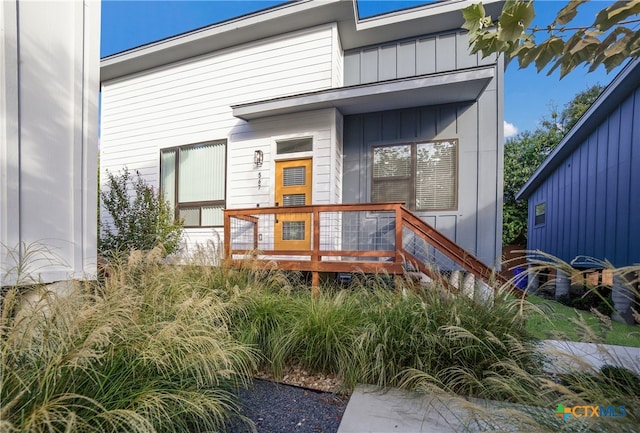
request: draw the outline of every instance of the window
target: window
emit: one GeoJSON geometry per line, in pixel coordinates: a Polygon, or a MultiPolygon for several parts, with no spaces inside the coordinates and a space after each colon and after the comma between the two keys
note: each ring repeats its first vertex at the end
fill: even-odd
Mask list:
{"type": "Polygon", "coordinates": [[[545,222],[546,210],[546,204],[547,203],[544,202],[540,203],[535,206],[535,210],[534,225],[536,226],[543,225],[545,222]]]}
{"type": "Polygon", "coordinates": [[[294,139],[280,140],[276,142],[276,152],[278,155],[282,154],[286,154],[300,152],[309,152],[313,150],[313,141],[311,137],[306,138],[298,138],[294,139]]]}
{"type": "Polygon", "coordinates": [[[457,168],[458,163],[457,158],[458,140],[441,140],[435,141],[388,146],[373,147],[373,176],[371,197],[373,202],[398,201],[404,201],[409,208],[420,210],[451,210],[457,208],[457,181],[458,177],[457,168]]]}
{"type": "Polygon", "coordinates": [[[176,211],[176,217],[182,219],[185,227],[210,227],[223,225],[223,210],[225,206],[226,152],[226,140],[218,141],[165,149],[161,150],[161,190],[165,198],[176,211]]]}

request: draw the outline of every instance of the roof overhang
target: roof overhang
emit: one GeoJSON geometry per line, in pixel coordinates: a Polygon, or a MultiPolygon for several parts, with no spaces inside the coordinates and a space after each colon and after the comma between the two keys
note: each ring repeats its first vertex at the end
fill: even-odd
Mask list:
{"type": "MultiPolygon", "coordinates": [[[[448,0],[363,19],[358,18],[356,0],[298,0],[201,28],[105,57],[101,61],[101,82],[103,82],[253,41],[329,23],[338,23],[341,45],[344,50],[420,35],[460,28],[463,22],[461,9],[472,4],[475,0],[448,0]]],[[[497,17],[504,0],[484,0],[484,4],[488,14],[497,17]]]]}
{"type": "Polygon", "coordinates": [[[516,195],[516,200],[528,199],[533,193],[577,147],[581,145],[599,126],[615,108],[619,106],[639,85],[640,81],[640,58],[636,58],[628,63],[623,69],[602,92],[595,101],[537,169],[516,195]]]}
{"type": "Polygon", "coordinates": [[[488,66],[447,73],[441,73],[388,81],[331,89],[248,103],[232,106],[234,116],[247,121],[265,117],[329,108],[336,108],[344,115],[372,112],[420,106],[437,105],[476,100],[495,74],[495,66],[488,66]]]}

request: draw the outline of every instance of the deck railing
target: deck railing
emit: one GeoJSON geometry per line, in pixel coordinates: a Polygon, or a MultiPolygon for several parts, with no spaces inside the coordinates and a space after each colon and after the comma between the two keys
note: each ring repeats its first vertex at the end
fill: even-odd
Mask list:
{"type": "Polygon", "coordinates": [[[416,270],[445,285],[450,285],[449,280],[443,276],[442,270],[461,269],[493,287],[506,283],[500,276],[478,259],[404,207],[402,202],[346,204],[230,209],[224,210],[224,253],[227,260],[239,260],[251,255],[254,259],[274,262],[280,269],[312,272],[312,286],[317,289],[320,272],[342,272],[385,273],[404,276],[408,269],[416,270]]]}

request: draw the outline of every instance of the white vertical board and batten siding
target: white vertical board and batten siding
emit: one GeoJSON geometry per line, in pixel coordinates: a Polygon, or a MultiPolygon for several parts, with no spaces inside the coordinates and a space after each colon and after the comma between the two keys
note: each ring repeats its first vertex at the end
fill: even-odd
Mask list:
{"type": "Polygon", "coordinates": [[[46,283],[75,278],[94,278],[96,274],[96,186],[98,100],[100,3],[87,1],[51,3],[7,0],[0,2],[0,164],[1,182],[0,245],[12,250],[14,256],[10,259],[0,250],[0,285],[16,284],[16,256],[20,256],[28,266],[29,278],[46,283]],[[37,252],[36,256],[25,257],[26,248],[37,252]]]}
{"type": "MultiPolygon", "coordinates": [[[[245,44],[103,83],[101,163],[103,170],[117,171],[126,165],[131,169],[137,170],[154,186],[159,186],[159,152],[163,148],[227,138],[227,174],[226,207],[231,208],[273,205],[274,136],[314,136],[314,202],[330,202],[328,195],[332,187],[329,172],[332,163],[327,162],[335,146],[332,130],[336,129],[333,114],[305,113],[246,122],[232,116],[232,105],[336,87],[342,84],[342,53],[336,24],[332,23],[245,44]],[[264,164],[259,170],[253,166],[254,151],[259,149],[264,152],[264,164]],[[262,174],[258,190],[258,173],[262,174]]],[[[221,229],[191,228],[184,231],[188,246],[222,237],[221,229]]]]}

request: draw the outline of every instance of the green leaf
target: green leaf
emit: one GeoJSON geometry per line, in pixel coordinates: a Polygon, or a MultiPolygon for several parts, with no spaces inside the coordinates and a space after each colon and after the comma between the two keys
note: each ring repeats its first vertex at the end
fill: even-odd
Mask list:
{"type": "Polygon", "coordinates": [[[559,11],[552,25],[552,26],[559,25],[564,25],[574,19],[577,14],[577,7],[589,0],[572,0],[563,8],[559,11]]]}
{"type": "Polygon", "coordinates": [[[540,49],[536,58],[535,57],[535,62],[538,73],[539,72],[546,67],[551,60],[556,57],[561,55],[563,51],[564,47],[564,41],[558,37],[553,36],[547,40],[539,45],[540,49]]]}
{"type": "Polygon", "coordinates": [[[600,30],[605,31],[629,17],[635,15],[640,14],[640,0],[625,0],[623,1],[617,1],[613,4],[598,13],[594,22],[594,26],[598,27],[600,30]]]}
{"type": "Polygon", "coordinates": [[[483,18],[485,18],[485,10],[481,2],[477,4],[474,4],[463,9],[462,10],[463,18],[466,20],[462,27],[472,33],[476,32],[482,28],[483,18]]]}
{"type": "Polygon", "coordinates": [[[615,54],[605,58],[606,59],[602,62],[605,66],[607,73],[608,73],[615,68],[620,65],[627,59],[627,55],[623,54],[619,53],[621,54],[615,54]]]}
{"type": "Polygon", "coordinates": [[[534,44],[527,49],[523,49],[518,56],[519,64],[519,68],[523,69],[527,67],[539,56],[540,52],[540,46],[534,44]]]}
{"type": "Polygon", "coordinates": [[[534,8],[532,2],[522,2],[518,1],[505,6],[499,19],[500,30],[499,31],[499,39],[505,42],[518,40],[531,23],[535,15],[534,8]]]}
{"type": "Polygon", "coordinates": [[[507,44],[499,39],[495,33],[491,33],[487,38],[483,39],[482,44],[482,58],[485,58],[494,53],[498,53],[502,52],[508,48],[507,44]]]}

